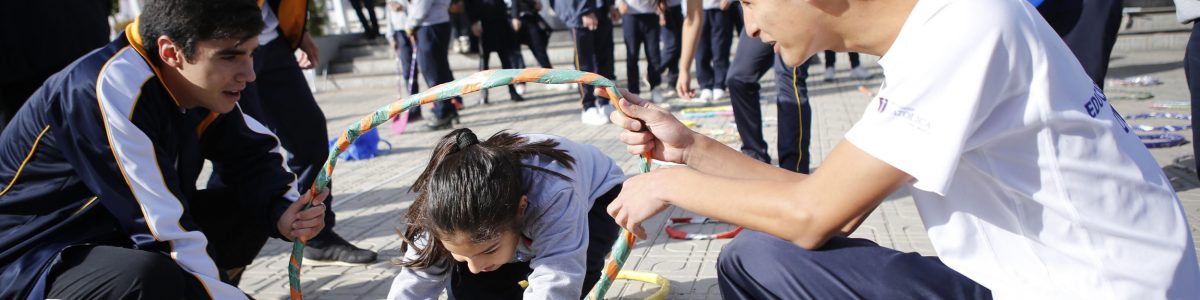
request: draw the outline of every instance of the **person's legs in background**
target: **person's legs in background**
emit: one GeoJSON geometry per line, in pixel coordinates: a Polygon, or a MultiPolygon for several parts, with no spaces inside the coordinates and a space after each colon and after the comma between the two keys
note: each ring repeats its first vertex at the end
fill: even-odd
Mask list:
{"type": "Polygon", "coordinates": [[[358,19],[364,30],[364,37],[371,40],[375,39],[380,35],[378,22],[374,10],[374,4],[373,0],[349,0],[350,3],[358,19]],[[364,8],[368,12],[365,16],[363,12],[364,8]]]}
{"type": "MultiPolygon", "coordinates": [[[[730,53],[732,44],[734,23],[733,14],[733,8],[723,11],[718,10],[716,15],[719,16],[711,21],[715,24],[712,37],[715,39],[712,51],[713,52],[712,65],[713,72],[712,100],[716,101],[724,98],[726,86],[725,81],[730,64],[730,53]]],[[[708,23],[707,18],[704,22],[708,23]]]]}
{"type": "MultiPolygon", "coordinates": [[[[614,23],[609,17],[597,17],[598,25],[596,30],[595,43],[596,49],[594,53],[596,61],[597,74],[615,82],[617,79],[615,72],[615,58],[614,53],[615,49],[614,28],[614,23]]],[[[598,106],[607,110],[603,115],[606,120],[608,119],[608,113],[615,109],[609,103],[608,98],[598,98],[598,106]]],[[[588,93],[593,92],[588,89],[588,93]]]]}
{"type": "Polygon", "coordinates": [[[1057,0],[1044,2],[1037,9],[1056,32],[1061,36],[1098,88],[1104,89],[1103,83],[1107,72],[1111,52],[1115,42],[1121,20],[1121,0],[1057,0]]]}
{"type": "Polygon", "coordinates": [[[808,75],[806,62],[796,67],[788,67],[778,55],[774,55],[774,69],[778,92],[776,97],[778,122],[778,136],[777,145],[780,167],[791,171],[808,174],[810,161],[809,152],[811,137],[812,113],[808,100],[806,81],[808,75]]]}
{"type": "Polygon", "coordinates": [[[828,50],[824,50],[824,60],[825,70],[823,75],[823,81],[830,82],[834,80],[835,76],[836,51],[828,50]]]}
{"type": "MultiPolygon", "coordinates": [[[[1193,116],[1200,116],[1200,22],[1193,21],[1193,28],[1186,47],[1184,59],[1184,68],[1185,76],[1190,94],[1191,112],[1193,116]]],[[[1193,157],[1197,164],[1197,170],[1200,170],[1200,159],[1195,158],[1195,154],[1200,153],[1200,130],[1195,130],[1200,127],[1200,119],[1194,117],[1191,121],[1192,127],[1192,137],[1193,157]]],[[[1196,176],[1200,179],[1200,171],[1196,176]]]]}
{"type": "Polygon", "coordinates": [[[639,20],[636,14],[627,14],[622,17],[623,34],[626,52],[626,61],[627,59],[626,70],[627,79],[626,88],[633,94],[640,95],[640,76],[639,65],[641,46],[644,41],[643,36],[639,31],[639,20]]]}
{"type": "MultiPolygon", "coordinates": [[[[575,43],[575,57],[576,69],[581,71],[588,72],[599,73],[598,61],[597,57],[599,52],[597,48],[599,31],[591,31],[575,27],[572,31],[575,43]]],[[[581,113],[581,122],[590,125],[600,125],[607,124],[608,120],[607,116],[603,114],[603,106],[607,104],[603,98],[597,98],[593,92],[594,87],[590,85],[579,84],[579,91],[581,98],[581,104],[583,109],[581,113]]]]}
{"type": "Polygon", "coordinates": [[[668,93],[673,91],[679,76],[679,71],[678,66],[681,53],[682,24],[683,20],[682,9],[680,5],[670,6],[665,13],[666,22],[665,26],[660,27],[660,39],[662,42],[661,56],[662,60],[657,72],[667,72],[666,83],[668,93]]]}
{"type": "Polygon", "coordinates": [[[553,68],[547,52],[548,41],[546,33],[538,23],[539,19],[536,17],[522,17],[523,25],[519,34],[523,35],[524,40],[528,42],[526,44],[532,53],[540,67],[545,68],[553,68]]]}
{"type": "MultiPolygon", "coordinates": [[[[419,90],[419,84],[416,82],[420,75],[419,71],[420,67],[413,64],[416,51],[413,50],[415,46],[404,30],[397,30],[392,33],[394,39],[397,43],[398,64],[397,68],[400,72],[399,96],[405,97],[417,94],[419,90]]],[[[408,110],[409,120],[412,121],[421,119],[421,107],[417,106],[408,110]]]]}
{"type": "Polygon", "coordinates": [[[657,72],[658,68],[657,66],[661,65],[662,58],[660,48],[660,26],[657,14],[645,14],[638,15],[639,21],[638,27],[639,33],[644,39],[643,49],[647,56],[646,76],[650,92],[649,98],[655,102],[662,102],[663,100],[659,87],[662,82],[661,72],[657,72]]]}
{"type": "MultiPolygon", "coordinates": [[[[715,86],[714,69],[713,64],[716,54],[717,42],[714,38],[716,34],[717,28],[721,23],[721,11],[718,9],[708,9],[704,11],[705,16],[695,54],[696,78],[700,87],[700,90],[697,101],[711,101],[713,90],[715,86]]],[[[689,70],[679,70],[686,73],[689,70]]]]}
{"type": "Polygon", "coordinates": [[[760,101],[761,86],[758,81],[772,65],[776,56],[771,46],[764,43],[759,39],[750,37],[742,30],[735,56],[726,80],[728,86],[730,100],[734,115],[734,119],[742,144],[740,149],[743,154],[768,164],[772,161],[768,151],[769,146],[764,139],[762,131],[762,111],[760,101]]]}
{"type": "MultiPolygon", "coordinates": [[[[450,22],[428,26],[422,26],[417,29],[418,60],[417,64],[423,72],[427,86],[433,86],[454,80],[448,60],[450,22]]],[[[425,126],[435,129],[442,129],[449,128],[451,123],[458,118],[457,108],[448,101],[438,101],[433,104],[433,118],[426,118],[430,121],[425,126]]]]}

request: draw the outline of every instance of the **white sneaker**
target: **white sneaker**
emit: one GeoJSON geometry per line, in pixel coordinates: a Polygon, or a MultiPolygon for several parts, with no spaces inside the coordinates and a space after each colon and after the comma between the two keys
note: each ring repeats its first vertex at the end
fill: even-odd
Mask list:
{"type": "Polygon", "coordinates": [[[826,82],[830,82],[834,80],[835,74],[835,69],[833,68],[826,68],[824,74],[824,78],[822,79],[826,82]]]}
{"type": "Polygon", "coordinates": [[[725,91],[722,89],[714,89],[712,93],[712,96],[711,100],[714,101],[720,101],[725,95],[725,91]]]}
{"type": "Polygon", "coordinates": [[[712,100],[713,98],[713,90],[711,89],[702,89],[697,98],[700,102],[701,101],[707,102],[712,100]]]}
{"type": "Polygon", "coordinates": [[[520,84],[516,84],[515,86],[515,90],[518,95],[525,95],[526,89],[526,85],[522,83],[520,84]]]}
{"type": "Polygon", "coordinates": [[[566,84],[551,84],[550,87],[552,90],[563,91],[569,91],[577,88],[576,87],[575,84],[568,83],[566,84]]]}
{"type": "Polygon", "coordinates": [[[870,78],[871,76],[870,72],[860,65],[860,66],[856,67],[851,70],[851,76],[857,79],[863,80],[866,79],[870,78]]]}
{"type": "Polygon", "coordinates": [[[651,101],[655,103],[662,103],[663,101],[663,96],[661,92],[658,88],[652,88],[651,93],[651,101]]]}
{"type": "Polygon", "coordinates": [[[582,111],[581,115],[581,119],[582,123],[589,125],[596,126],[603,125],[607,123],[607,118],[604,118],[600,115],[602,114],[601,109],[595,107],[591,107],[582,111]]]}

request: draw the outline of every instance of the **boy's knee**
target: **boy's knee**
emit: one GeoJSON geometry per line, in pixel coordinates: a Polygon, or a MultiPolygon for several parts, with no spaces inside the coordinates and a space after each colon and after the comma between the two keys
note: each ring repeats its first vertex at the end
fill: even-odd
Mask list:
{"type": "Polygon", "coordinates": [[[114,285],[128,286],[129,296],[140,295],[139,299],[175,299],[184,297],[187,285],[184,271],[175,261],[164,255],[150,252],[133,250],[129,258],[118,271],[122,278],[112,281],[114,285]]]}
{"type": "Polygon", "coordinates": [[[744,230],[723,249],[718,258],[718,273],[736,272],[748,274],[757,274],[770,269],[762,267],[778,265],[784,255],[789,256],[787,260],[792,261],[808,258],[806,255],[792,255],[784,252],[785,250],[806,251],[786,241],[764,233],[750,230],[744,230]],[[752,269],[762,269],[757,272],[752,269]]]}

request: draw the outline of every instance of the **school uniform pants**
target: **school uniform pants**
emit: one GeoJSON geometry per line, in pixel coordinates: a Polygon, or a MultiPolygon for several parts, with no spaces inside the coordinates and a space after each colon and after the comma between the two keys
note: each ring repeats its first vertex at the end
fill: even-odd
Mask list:
{"type": "MultiPolygon", "coordinates": [[[[450,22],[417,27],[415,36],[418,49],[417,60],[418,68],[423,74],[426,84],[431,87],[454,80],[448,58],[448,51],[450,40],[450,22]]],[[[457,116],[457,108],[448,101],[438,101],[433,104],[432,112],[438,119],[457,116]]]]}
{"type": "Polygon", "coordinates": [[[926,257],[916,253],[905,253],[883,247],[867,239],[833,237],[820,249],[806,250],[788,241],[758,231],[744,230],[722,250],[717,263],[718,283],[723,299],[991,299],[989,290],[945,265],[935,257],[926,257]]]}
{"type": "MultiPolygon", "coordinates": [[[[553,68],[547,52],[548,41],[545,34],[539,24],[541,18],[534,16],[526,16],[520,18],[522,25],[519,32],[517,33],[529,48],[541,68],[553,68]]],[[[526,67],[522,57],[519,53],[515,56],[521,60],[517,68],[524,68],[526,67]]]]}
{"type": "Polygon", "coordinates": [[[1099,88],[1104,89],[1103,81],[1107,73],[1110,56],[1115,43],[1121,19],[1122,3],[1118,0],[1046,0],[1037,8],[1039,12],[1059,35],[1075,55],[1089,76],[1099,88]]]}
{"type": "MultiPolygon", "coordinates": [[[[406,31],[402,30],[396,30],[392,32],[393,39],[397,44],[398,65],[396,69],[400,72],[398,76],[403,79],[398,81],[399,91],[399,95],[407,96],[416,94],[419,90],[419,84],[409,81],[416,81],[420,74],[419,67],[413,65],[414,45],[407,35],[406,31]]],[[[421,117],[421,107],[417,106],[408,111],[410,119],[421,117]]]]}
{"type": "MultiPolygon", "coordinates": [[[[46,277],[46,298],[59,299],[209,299],[206,289],[193,275],[182,269],[178,263],[169,256],[162,253],[101,244],[97,245],[77,245],[64,249],[46,277]]],[[[187,212],[208,241],[207,253],[218,268],[220,280],[235,286],[240,278],[228,278],[226,270],[248,266],[265,244],[269,234],[265,231],[263,216],[269,203],[265,201],[255,201],[232,188],[215,188],[195,192],[189,199],[187,212]]]]}
{"type": "MultiPolygon", "coordinates": [[[[482,37],[480,41],[482,50],[480,53],[479,66],[479,70],[486,70],[490,69],[490,54],[496,52],[501,62],[501,67],[505,69],[512,69],[517,67],[518,62],[523,63],[523,59],[520,52],[520,45],[517,39],[517,35],[512,29],[508,19],[504,19],[500,22],[488,21],[483,21],[481,25],[483,29],[482,37]]],[[[508,85],[506,86],[512,98],[520,97],[516,94],[515,85],[508,85]]],[[[488,90],[486,89],[480,91],[484,103],[488,103],[488,90]]]]}
{"type": "MultiPolygon", "coordinates": [[[[825,60],[824,63],[826,68],[834,68],[836,61],[836,52],[829,50],[825,50],[824,53],[825,60]]],[[[855,52],[848,52],[847,54],[852,68],[859,67],[860,63],[859,53],[855,52]]]]}
{"type": "MultiPolygon", "coordinates": [[[[1184,59],[1184,66],[1185,76],[1190,94],[1191,112],[1193,116],[1200,116],[1200,23],[1193,21],[1193,28],[1186,47],[1184,59]]],[[[1192,130],[1192,146],[1195,153],[1200,153],[1200,130],[1192,130]]],[[[1200,118],[1193,118],[1191,122],[1193,128],[1200,128],[1200,118]]],[[[1200,170],[1200,159],[1197,159],[1198,170],[1200,170]]],[[[1196,175],[1200,178],[1200,172],[1196,175]]]]}
{"type": "Polygon", "coordinates": [[[670,90],[676,86],[679,75],[679,70],[678,66],[681,53],[683,15],[681,5],[668,7],[665,13],[666,22],[665,26],[660,27],[660,40],[662,44],[661,53],[661,63],[658,68],[657,73],[667,72],[666,82],[670,90]]]}
{"type": "Polygon", "coordinates": [[[630,14],[623,16],[623,32],[627,55],[627,87],[630,92],[636,94],[640,93],[639,51],[643,48],[647,56],[647,79],[651,89],[661,84],[661,73],[655,71],[661,63],[661,53],[659,48],[660,28],[658,14],[650,14],[630,14]]]}
{"type": "MultiPolygon", "coordinates": [[[[615,65],[613,53],[614,45],[612,21],[605,15],[609,8],[595,9],[598,23],[597,29],[593,31],[582,28],[571,28],[575,44],[575,61],[577,70],[595,73],[611,80],[617,79],[614,72],[615,65]]],[[[593,92],[594,86],[580,84],[581,103],[584,109],[609,104],[608,100],[604,98],[597,99],[593,92]]]]}
{"type": "MultiPolygon", "coordinates": [[[[449,271],[453,272],[449,289],[450,299],[460,300],[471,299],[522,299],[524,288],[519,287],[518,282],[525,280],[532,271],[529,262],[508,263],[491,272],[471,273],[466,263],[459,262],[449,271]]],[[[620,228],[605,209],[620,192],[622,185],[617,185],[596,200],[588,213],[589,243],[587,247],[584,280],[581,288],[583,296],[590,291],[593,285],[599,281],[602,269],[609,251],[619,235],[620,228]]]]}
{"type": "Polygon", "coordinates": [[[805,81],[807,77],[807,63],[795,68],[789,67],[774,53],[772,47],[755,38],[751,38],[743,30],[734,62],[727,79],[730,99],[739,135],[742,141],[741,152],[757,160],[770,163],[771,159],[762,132],[762,110],[759,102],[761,86],[758,81],[768,69],[774,69],[776,81],[777,93],[775,98],[777,106],[779,167],[801,173],[809,173],[809,150],[811,138],[812,111],[808,101],[807,89],[805,81]]]}
{"type": "Polygon", "coordinates": [[[702,89],[726,89],[725,80],[730,66],[730,53],[732,42],[733,18],[729,12],[718,9],[706,9],[701,33],[700,42],[697,46],[695,60],[697,67],[697,79],[702,89]]]}

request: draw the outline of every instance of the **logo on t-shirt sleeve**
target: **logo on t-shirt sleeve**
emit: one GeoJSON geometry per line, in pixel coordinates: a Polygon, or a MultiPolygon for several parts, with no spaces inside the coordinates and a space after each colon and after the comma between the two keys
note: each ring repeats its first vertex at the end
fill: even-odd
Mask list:
{"type": "MultiPolygon", "coordinates": [[[[928,131],[931,126],[931,122],[923,117],[917,114],[915,110],[909,107],[900,106],[891,110],[890,116],[902,119],[908,122],[912,127],[921,131],[928,131]]],[[[880,97],[878,99],[877,112],[882,113],[884,117],[890,114],[884,112],[888,109],[889,99],[880,97]]]]}
{"type": "MultiPolygon", "coordinates": [[[[1094,86],[1094,92],[1092,96],[1084,106],[1086,112],[1093,118],[1097,117],[1108,102],[1103,92],[1100,88],[1094,86]]],[[[1121,115],[1110,105],[1108,105],[1112,114],[1114,121],[1118,123],[1126,133],[1130,132],[1130,128],[1121,115]]]]}

